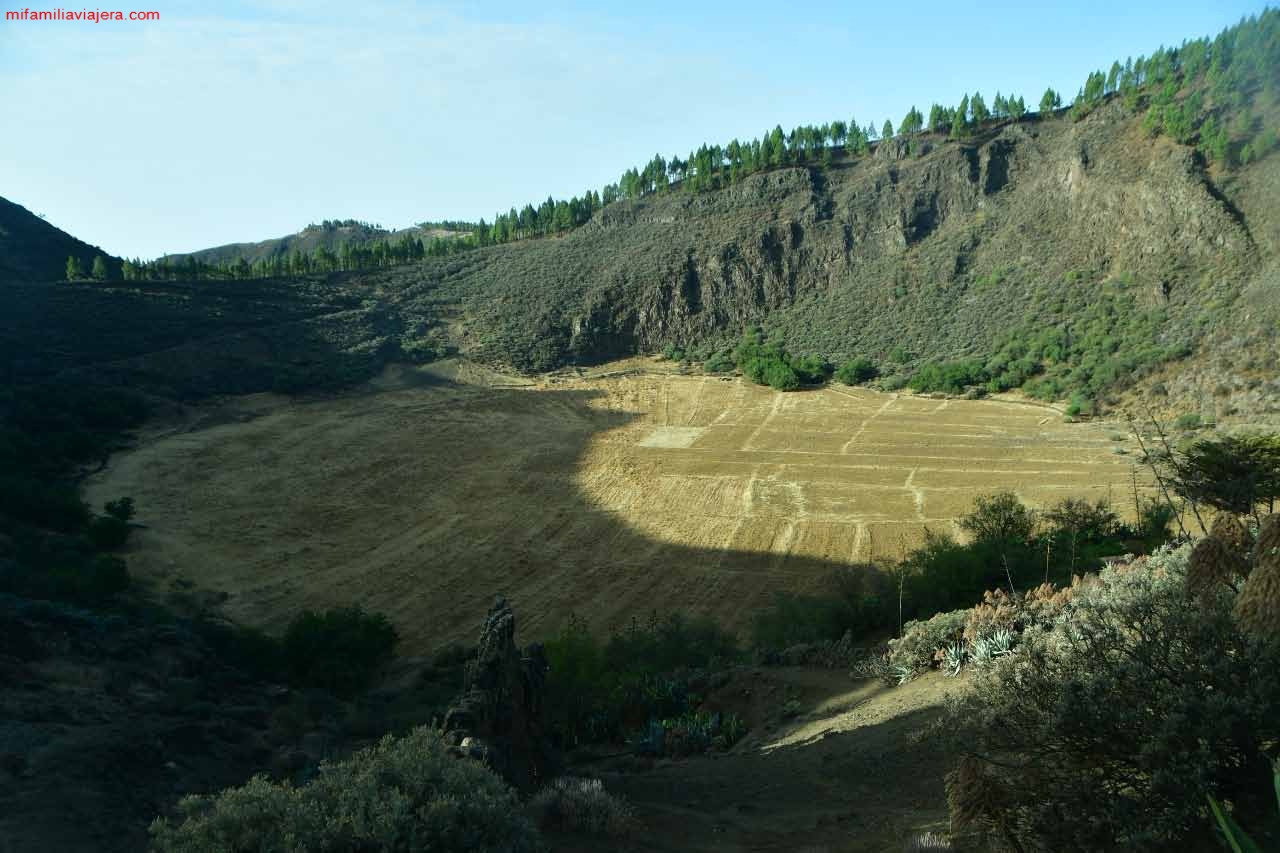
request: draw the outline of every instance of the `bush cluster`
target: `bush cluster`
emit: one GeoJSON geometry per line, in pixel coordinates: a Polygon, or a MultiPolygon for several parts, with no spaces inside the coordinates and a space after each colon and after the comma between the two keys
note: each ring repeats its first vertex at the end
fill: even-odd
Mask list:
{"type": "Polygon", "coordinates": [[[795,645],[838,641],[847,633],[858,638],[896,625],[897,590],[890,575],[878,566],[868,564],[844,567],[829,575],[818,591],[808,594],[778,592],[769,606],[754,616],[752,624],[752,641],[757,649],[782,650],[795,645]]]}
{"type": "Polygon", "coordinates": [[[957,707],[953,724],[968,757],[948,780],[954,825],[1024,849],[1182,849],[1205,831],[1207,795],[1214,795],[1247,810],[1270,775],[1266,752],[1280,742],[1280,723],[1273,712],[1280,700],[1280,643],[1244,634],[1231,616],[1235,594],[1224,584],[1211,596],[1188,596],[1185,583],[1192,547],[1186,545],[1102,571],[1035,615],[1021,613],[1017,648],[980,672],[970,694],[957,707]]]}
{"type": "Polygon", "coordinates": [[[696,710],[701,698],[690,689],[690,676],[696,671],[739,658],[741,653],[734,638],[708,618],[691,618],[675,613],[660,619],[655,615],[646,622],[636,621],[603,643],[590,633],[585,622],[574,615],[545,647],[549,666],[545,702],[546,716],[558,739],[567,746],[593,742],[621,742],[652,725],[696,710]]]}
{"type": "Polygon", "coordinates": [[[396,630],[382,614],[367,613],[357,605],[318,612],[306,610],[291,621],[281,640],[282,663],[291,680],[298,683],[327,689],[339,695],[352,695],[367,686],[383,664],[391,659],[398,639],[396,630]]]}
{"type": "Polygon", "coordinates": [[[339,763],[325,763],[316,779],[302,787],[273,783],[263,776],[214,796],[195,796],[182,799],[174,819],[158,819],[151,825],[152,847],[157,853],[255,853],[263,850],[318,853],[337,853],[356,850],[490,851],[510,853],[539,850],[537,832],[521,811],[516,794],[481,764],[450,755],[440,732],[424,726],[399,739],[388,736],[377,745],[339,763]]]}
{"type": "Polygon", "coordinates": [[[917,392],[942,392],[950,394],[961,394],[970,386],[980,385],[988,381],[989,375],[982,362],[976,359],[965,359],[957,361],[926,363],[913,374],[908,382],[908,387],[917,392]]]}
{"type": "Polygon", "coordinates": [[[861,385],[874,379],[879,375],[879,371],[872,361],[865,357],[857,357],[841,364],[836,370],[834,375],[837,380],[846,385],[861,385]]]}
{"type": "Polygon", "coordinates": [[[396,630],[382,614],[368,613],[357,605],[318,612],[307,610],[294,617],[280,639],[257,630],[207,618],[197,623],[201,635],[222,659],[262,679],[285,681],[301,687],[321,688],[343,697],[354,695],[367,687],[393,655],[398,638],[396,630]]]}
{"type": "Polygon", "coordinates": [[[796,390],[803,384],[815,384],[825,382],[831,373],[831,368],[824,360],[815,355],[796,356],[788,353],[781,343],[775,340],[766,340],[761,330],[754,328],[748,330],[733,352],[733,360],[746,377],[755,383],[769,386],[782,391],[796,390]]]}

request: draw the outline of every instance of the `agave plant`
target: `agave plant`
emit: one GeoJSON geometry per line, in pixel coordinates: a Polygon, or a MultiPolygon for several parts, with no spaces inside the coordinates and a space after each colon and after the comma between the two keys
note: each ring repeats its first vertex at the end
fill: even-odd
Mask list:
{"type": "MultiPolygon", "coordinates": [[[[1214,797],[1209,795],[1208,799],[1211,810],[1228,845],[1234,853],[1263,853],[1262,847],[1249,836],[1236,822],[1214,797]]],[[[1273,785],[1277,799],[1277,804],[1280,808],[1280,761],[1273,761],[1273,785]]]]}
{"type": "Polygon", "coordinates": [[[917,670],[914,666],[899,663],[892,666],[892,674],[896,681],[897,685],[901,686],[914,679],[917,674],[917,670]]]}
{"type": "Polygon", "coordinates": [[[989,664],[997,658],[1007,655],[1011,652],[1014,639],[1013,633],[1009,629],[1001,628],[991,634],[977,638],[972,645],[969,656],[974,666],[983,667],[989,664]]]}
{"type": "Polygon", "coordinates": [[[948,676],[958,676],[968,655],[965,645],[961,642],[957,641],[949,644],[945,649],[942,661],[942,667],[948,676]]]}

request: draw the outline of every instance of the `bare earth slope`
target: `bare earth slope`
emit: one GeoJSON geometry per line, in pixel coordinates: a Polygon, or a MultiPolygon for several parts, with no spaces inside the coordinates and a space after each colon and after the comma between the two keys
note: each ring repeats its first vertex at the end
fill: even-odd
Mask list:
{"type": "Polygon", "coordinates": [[[901,850],[909,839],[926,831],[946,831],[947,817],[944,778],[951,758],[941,743],[928,734],[941,719],[948,694],[964,689],[964,682],[932,673],[896,689],[871,681],[855,681],[843,672],[802,668],[743,670],[711,699],[713,704],[734,710],[752,723],[751,734],[729,753],[638,766],[629,760],[579,770],[599,774],[609,790],[621,793],[635,806],[643,827],[625,850],[666,851],[869,851],[901,850]],[[779,719],[779,709],[789,700],[801,711],[792,719],[779,719]]]}
{"type": "Polygon", "coordinates": [[[277,630],[301,608],[357,603],[389,615],[403,634],[408,652],[469,636],[475,616],[501,590],[526,617],[523,630],[531,640],[555,632],[572,610],[604,630],[656,609],[702,611],[738,629],[777,591],[810,589],[838,564],[897,553],[918,541],[924,525],[946,529],[979,493],[1008,487],[1038,506],[1067,495],[1112,496],[1121,510],[1133,504],[1125,437],[1101,425],[1065,424],[1055,410],[1011,401],[936,400],[837,387],[787,394],[724,378],[601,371],[602,376],[547,377],[531,388],[458,362],[428,371],[399,369],[359,394],[332,399],[240,398],[150,436],[89,482],[87,496],[95,505],[121,495],[134,496],[146,526],[129,546],[132,571],[161,585],[190,580],[209,593],[225,593],[230,616],[277,630]],[[437,378],[442,373],[487,384],[469,386],[437,378]]]}

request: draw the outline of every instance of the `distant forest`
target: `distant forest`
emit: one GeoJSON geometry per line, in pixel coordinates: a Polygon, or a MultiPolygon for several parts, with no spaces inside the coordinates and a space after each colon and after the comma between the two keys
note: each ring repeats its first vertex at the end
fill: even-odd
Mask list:
{"type": "MultiPolygon", "coordinates": [[[[464,232],[456,236],[381,238],[250,262],[244,259],[209,265],[190,257],[181,260],[125,261],[121,272],[126,280],[183,279],[239,279],[374,269],[515,241],[564,234],[588,222],[598,210],[617,201],[676,191],[703,192],[730,186],[755,173],[788,166],[828,166],[837,158],[852,160],[869,154],[875,141],[904,138],[910,146],[925,132],[961,140],[1000,122],[1024,120],[1030,111],[1022,97],[997,93],[989,103],[976,91],[954,107],[932,104],[927,116],[913,105],[895,128],[891,120],[863,125],[854,119],[797,127],[786,133],[778,125],[758,139],[701,146],[686,157],[657,155],[642,167],[628,168],[617,182],[566,200],[553,198],[495,215],[494,221],[423,223],[421,227],[464,232]]],[[[1186,41],[1179,47],[1158,49],[1151,55],[1114,61],[1107,71],[1092,71],[1069,104],[1051,87],[1038,101],[1038,118],[1065,110],[1069,118],[1079,121],[1110,98],[1120,98],[1130,111],[1143,113],[1143,128],[1151,135],[1165,134],[1184,144],[1194,144],[1207,160],[1225,169],[1245,165],[1280,146],[1276,127],[1264,127],[1249,108],[1258,94],[1276,95],[1280,80],[1280,9],[1267,9],[1209,38],[1186,41]]],[[[309,226],[331,230],[355,220],[344,220],[309,226]]]]}

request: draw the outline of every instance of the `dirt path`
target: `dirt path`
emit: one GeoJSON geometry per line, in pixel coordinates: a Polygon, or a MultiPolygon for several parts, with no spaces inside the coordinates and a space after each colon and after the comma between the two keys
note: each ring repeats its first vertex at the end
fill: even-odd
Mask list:
{"type": "Polygon", "coordinates": [[[876,682],[852,682],[845,673],[809,669],[763,670],[745,674],[726,689],[753,693],[737,700],[758,712],[789,697],[808,711],[768,732],[754,733],[728,754],[662,762],[648,769],[605,769],[597,774],[609,789],[627,798],[636,809],[644,829],[623,849],[665,851],[877,851],[901,849],[907,839],[920,832],[945,830],[947,824],[944,779],[950,760],[928,733],[931,725],[941,718],[944,697],[963,686],[935,672],[899,688],[887,688],[876,682]]]}

